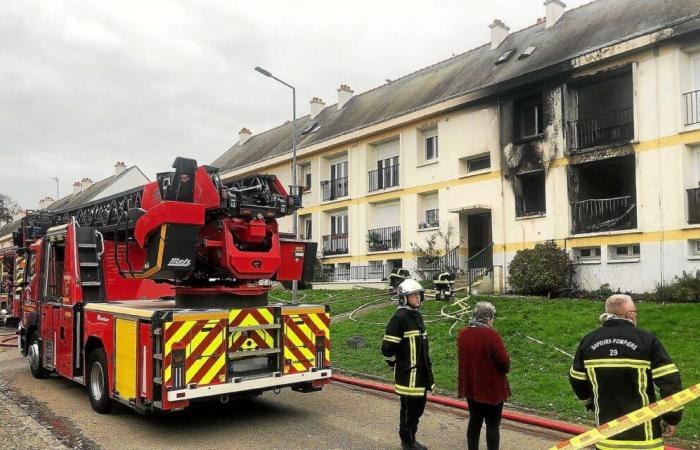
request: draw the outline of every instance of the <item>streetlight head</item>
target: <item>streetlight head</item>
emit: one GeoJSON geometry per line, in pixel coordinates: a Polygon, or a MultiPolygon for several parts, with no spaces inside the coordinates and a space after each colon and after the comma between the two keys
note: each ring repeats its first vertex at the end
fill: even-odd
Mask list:
{"type": "Polygon", "coordinates": [[[272,77],[272,74],[268,71],[258,66],[253,69],[258,72],[267,77],[272,77]]]}

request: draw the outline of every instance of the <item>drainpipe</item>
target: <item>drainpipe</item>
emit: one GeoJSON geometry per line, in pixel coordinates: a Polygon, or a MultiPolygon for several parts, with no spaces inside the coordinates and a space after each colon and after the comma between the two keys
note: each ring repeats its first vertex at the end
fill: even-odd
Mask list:
{"type": "Polygon", "coordinates": [[[501,213],[502,235],[503,248],[502,255],[503,262],[502,267],[501,281],[502,292],[505,292],[507,267],[506,264],[507,260],[506,253],[506,223],[505,216],[506,218],[505,205],[505,181],[504,177],[505,169],[505,159],[503,153],[501,134],[501,123],[502,107],[501,109],[502,102],[500,98],[497,101],[497,125],[498,133],[497,142],[499,154],[499,158],[501,162],[500,167],[501,174],[500,178],[501,186],[501,213]]]}

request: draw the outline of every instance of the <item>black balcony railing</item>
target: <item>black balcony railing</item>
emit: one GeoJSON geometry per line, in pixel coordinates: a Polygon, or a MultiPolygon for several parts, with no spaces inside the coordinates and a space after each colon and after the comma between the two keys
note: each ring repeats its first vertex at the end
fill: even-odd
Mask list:
{"type": "Polygon", "coordinates": [[[342,234],[328,235],[322,236],[322,247],[323,255],[326,256],[342,254],[348,253],[348,233],[342,234]]]}
{"type": "Polygon", "coordinates": [[[425,220],[419,223],[419,228],[433,228],[439,226],[439,210],[437,209],[425,210],[425,220]]]}
{"type": "Polygon", "coordinates": [[[696,224],[700,223],[700,188],[696,188],[687,190],[688,200],[688,224],[696,224]]]}
{"type": "Polygon", "coordinates": [[[381,169],[369,171],[368,174],[368,192],[394,187],[399,185],[399,163],[394,165],[388,166],[381,169]]]}
{"type": "Polygon", "coordinates": [[[348,196],[348,180],[347,176],[342,178],[333,179],[321,182],[322,194],[322,201],[329,201],[348,196]]]}
{"type": "Polygon", "coordinates": [[[380,280],[387,279],[387,266],[384,264],[379,264],[377,265],[344,267],[340,266],[333,268],[328,268],[323,271],[323,278],[327,281],[351,281],[380,280]]]}
{"type": "Polygon", "coordinates": [[[388,227],[369,230],[367,235],[368,249],[371,252],[394,250],[401,248],[401,231],[399,226],[388,227]]]}
{"type": "Polygon", "coordinates": [[[683,94],[683,101],[685,112],[685,125],[687,126],[696,124],[700,123],[700,104],[699,102],[700,90],[694,91],[683,94]]]}
{"type": "Polygon", "coordinates": [[[636,204],[635,197],[631,196],[621,197],[601,199],[591,199],[572,203],[573,233],[585,233],[631,229],[636,228],[637,224],[636,213],[636,204]]]}
{"type": "Polygon", "coordinates": [[[574,152],[594,147],[620,144],[631,141],[634,137],[634,119],[632,107],[614,111],[592,118],[581,119],[568,122],[568,148],[570,152],[574,152]]]}

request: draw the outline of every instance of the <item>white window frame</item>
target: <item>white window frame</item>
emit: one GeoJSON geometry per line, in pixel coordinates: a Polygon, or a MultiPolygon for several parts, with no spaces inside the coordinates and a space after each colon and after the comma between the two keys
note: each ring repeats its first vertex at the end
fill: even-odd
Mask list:
{"type": "Polygon", "coordinates": [[[437,126],[433,128],[427,129],[422,131],[423,156],[422,160],[425,162],[431,162],[439,160],[439,139],[437,126]],[[433,156],[428,158],[428,143],[430,139],[433,139],[434,144],[433,149],[433,156]]]}
{"type": "Polygon", "coordinates": [[[299,169],[301,181],[300,185],[301,185],[303,193],[309,193],[312,189],[313,181],[313,177],[311,169],[311,163],[305,163],[300,165],[299,164],[299,169]],[[311,177],[310,181],[308,185],[306,183],[306,179],[307,175],[311,177]]]}
{"type": "Polygon", "coordinates": [[[630,244],[612,245],[608,246],[608,262],[614,263],[615,262],[636,262],[640,261],[641,255],[641,247],[639,243],[630,244]],[[618,248],[627,248],[627,254],[618,255],[618,248]],[[635,247],[637,247],[638,251],[637,253],[633,252],[635,247]]]}
{"type": "Polygon", "coordinates": [[[490,153],[484,153],[482,154],[476,155],[472,157],[467,158],[465,161],[465,173],[470,174],[490,172],[491,170],[491,157],[490,153]],[[469,168],[470,163],[473,161],[485,158],[487,157],[489,158],[489,166],[486,168],[471,170],[469,168]]]}
{"type": "Polygon", "coordinates": [[[690,239],[686,242],[688,242],[688,258],[691,259],[700,259],[700,239],[690,239]]]}
{"type": "Polygon", "coordinates": [[[590,246],[588,247],[577,247],[573,249],[575,259],[581,263],[600,263],[602,256],[602,250],[600,246],[590,246]],[[583,253],[589,251],[593,254],[587,256],[583,256],[583,253]]]}

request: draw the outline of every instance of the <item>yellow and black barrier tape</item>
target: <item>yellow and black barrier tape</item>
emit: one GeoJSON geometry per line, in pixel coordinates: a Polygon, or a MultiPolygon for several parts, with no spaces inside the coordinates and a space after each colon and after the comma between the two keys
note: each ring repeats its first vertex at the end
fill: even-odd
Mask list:
{"type": "Polygon", "coordinates": [[[606,423],[570,439],[561,442],[547,450],[563,450],[582,449],[600,442],[625,431],[650,421],[659,416],[677,409],[690,402],[700,397],[700,383],[699,383],[659,401],[606,423]]]}

